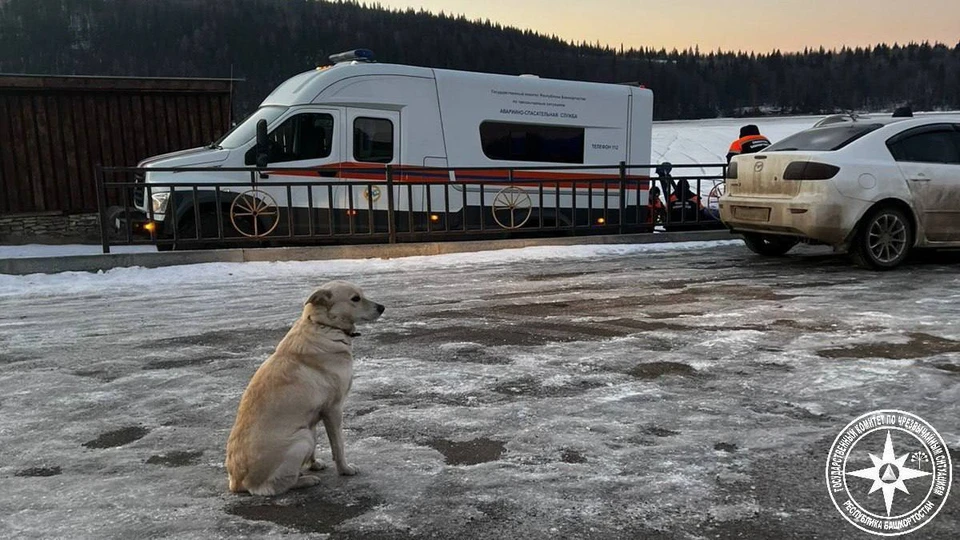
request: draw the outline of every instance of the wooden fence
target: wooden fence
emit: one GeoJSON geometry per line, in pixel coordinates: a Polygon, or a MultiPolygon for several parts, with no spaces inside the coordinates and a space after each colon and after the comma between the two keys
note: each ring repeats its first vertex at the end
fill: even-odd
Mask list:
{"type": "Polygon", "coordinates": [[[223,79],[157,79],[100,77],[0,75],[0,215],[30,213],[84,213],[97,211],[95,166],[133,166],[146,157],[207,144],[221,136],[230,126],[232,81],[223,79]]]}

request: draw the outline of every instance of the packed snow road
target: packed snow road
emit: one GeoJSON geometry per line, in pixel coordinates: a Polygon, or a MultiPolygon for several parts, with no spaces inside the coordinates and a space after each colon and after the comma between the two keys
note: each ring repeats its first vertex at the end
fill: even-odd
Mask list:
{"type": "MultiPolygon", "coordinates": [[[[221,264],[49,276],[0,277],[0,538],[314,538],[627,538],[871,538],[845,521],[829,498],[824,475],[829,446],[848,422],[871,410],[894,407],[919,415],[939,430],[957,461],[960,439],[960,257],[935,255],[891,274],[852,269],[843,258],[808,250],[784,260],[760,259],[734,242],[686,246],[622,246],[547,248],[384,261],[221,264]],[[274,498],[229,495],[222,463],[226,439],[245,383],[290,326],[313,287],[331,278],[355,280],[388,311],[355,340],[356,376],[346,411],[347,456],[361,475],[341,478],[329,467],[320,486],[274,498]]],[[[955,484],[952,497],[917,538],[960,538],[960,495],[955,484]]],[[[330,463],[325,443],[318,454],[330,463]]]]}

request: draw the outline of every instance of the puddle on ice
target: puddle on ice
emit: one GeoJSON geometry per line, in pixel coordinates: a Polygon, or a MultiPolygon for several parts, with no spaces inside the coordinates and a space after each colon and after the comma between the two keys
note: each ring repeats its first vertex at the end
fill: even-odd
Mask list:
{"type": "Polygon", "coordinates": [[[146,460],[146,464],[161,465],[168,467],[179,467],[193,465],[198,463],[203,454],[203,451],[182,451],[176,450],[163,454],[153,455],[146,460]]]}
{"type": "Polygon", "coordinates": [[[850,346],[818,350],[817,354],[826,358],[841,359],[839,358],[854,359],[881,358],[899,360],[922,358],[935,355],[960,352],[960,342],[920,332],[907,333],[909,341],[905,343],[888,343],[875,341],[850,346]]]}
{"type": "Polygon", "coordinates": [[[346,502],[325,499],[329,494],[321,486],[297,493],[276,498],[251,497],[226,508],[227,513],[252,521],[267,521],[303,532],[324,533],[331,533],[342,523],[365,513],[377,504],[375,500],[367,498],[360,498],[346,502]]]}
{"type": "Polygon", "coordinates": [[[459,442],[442,439],[432,439],[426,443],[444,455],[447,465],[472,465],[499,460],[505,451],[504,442],[483,438],[479,438],[467,441],[459,442]]]}
{"type": "Polygon", "coordinates": [[[131,426],[108,432],[101,434],[95,439],[87,442],[83,444],[84,447],[96,449],[101,449],[117,447],[125,445],[140,439],[147,435],[150,430],[140,426],[131,426]]]}
{"type": "Polygon", "coordinates": [[[569,449],[564,449],[561,454],[560,459],[562,462],[572,464],[578,464],[585,463],[589,460],[580,452],[575,450],[569,449]]]}
{"type": "Polygon", "coordinates": [[[60,466],[55,466],[51,467],[36,467],[19,470],[13,475],[19,477],[45,477],[56,476],[62,474],[62,470],[60,466]]]}
{"type": "Polygon", "coordinates": [[[493,391],[505,395],[537,397],[541,398],[552,397],[569,397],[581,395],[591,390],[605,386],[605,382],[600,380],[579,379],[571,381],[567,384],[554,385],[550,384],[545,384],[540,380],[532,376],[527,376],[505,381],[493,387],[493,391]]]}
{"type": "Polygon", "coordinates": [[[627,373],[635,377],[642,379],[654,379],[666,375],[695,376],[698,372],[691,366],[686,364],[674,362],[651,362],[639,364],[632,368],[627,373]]]}

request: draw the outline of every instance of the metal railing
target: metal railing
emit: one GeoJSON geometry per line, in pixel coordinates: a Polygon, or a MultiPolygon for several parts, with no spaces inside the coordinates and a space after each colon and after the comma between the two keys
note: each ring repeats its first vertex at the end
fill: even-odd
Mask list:
{"type": "Polygon", "coordinates": [[[401,242],[527,236],[549,236],[579,234],[618,234],[699,228],[721,228],[715,206],[727,171],[725,164],[635,165],[621,163],[610,166],[518,167],[506,168],[446,168],[395,166],[291,168],[273,166],[265,169],[200,167],[158,168],[108,167],[96,171],[103,252],[109,253],[111,245],[153,244],[162,249],[401,242]],[[674,177],[674,170],[691,172],[674,177]]]}

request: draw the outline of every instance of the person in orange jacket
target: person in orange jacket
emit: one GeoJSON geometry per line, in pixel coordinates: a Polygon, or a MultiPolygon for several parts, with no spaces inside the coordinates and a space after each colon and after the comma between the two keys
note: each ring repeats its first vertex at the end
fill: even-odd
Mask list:
{"type": "Polygon", "coordinates": [[[772,144],[765,136],[761,135],[758,126],[752,124],[741,127],[739,138],[731,144],[726,158],[728,164],[734,155],[756,153],[772,144]]]}

